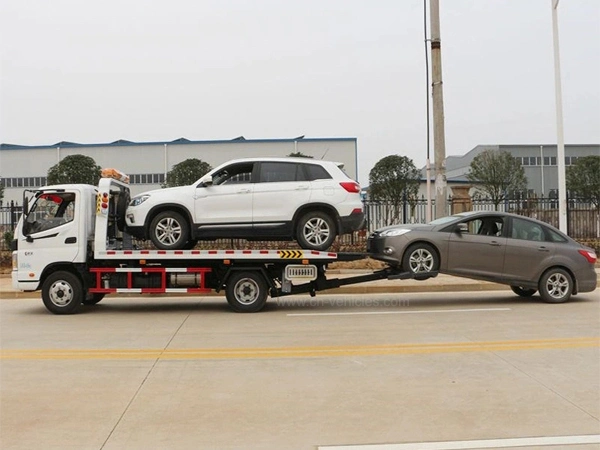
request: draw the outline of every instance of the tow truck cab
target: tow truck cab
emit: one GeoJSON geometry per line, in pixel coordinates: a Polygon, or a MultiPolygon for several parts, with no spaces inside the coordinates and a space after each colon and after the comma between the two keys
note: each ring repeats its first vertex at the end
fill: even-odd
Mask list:
{"type": "Polygon", "coordinates": [[[119,229],[124,221],[120,209],[124,210],[129,197],[129,186],[114,179],[102,178],[98,187],[84,184],[70,184],[52,186],[24,192],[24,211],[16,227],[13,244],[12,287],[17,290],[32,291],[40,289],[45,278],[51,273],[57,270],[77,271],[81,277],[85,278],[85,268],[93,258],[97,223],[104,224],[106,231],[103,235],[104,241],[99,244],[105,246],[115,245],[119,229]],[[104,198],[98,194],[100,188],[104,193],[104,198]],[[97,222],[97,217],[105,220],[97,222]]]}

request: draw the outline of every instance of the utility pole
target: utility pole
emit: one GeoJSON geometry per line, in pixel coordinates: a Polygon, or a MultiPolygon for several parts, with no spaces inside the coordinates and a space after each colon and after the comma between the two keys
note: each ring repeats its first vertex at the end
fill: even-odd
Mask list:
{"type": "Polygon", "coordinates": [[[435,217],[438,218],[448,215],[446,205],[447,197],[446,193],[447,189],[446,171],[445,164],[445,140],[443,98],[440,27],[439,10],[439,0],[430,0],[431,40],[432,76],[433,120],[434,143],[435,189],[435,217]]]}
{"type": "Polygon", "coordinates": [[[559,213],[559,228],[563,233],[567,233],[567,209],[566,186],[565,154],[564,141],[563,118],[561,80],[560,58],[559,49],[558,22],[557,11],[559,0],[551,0],[552,14],[553,43],[554,55],[555,92],[556,102],[557,140],[558,189],[559,213]]]}

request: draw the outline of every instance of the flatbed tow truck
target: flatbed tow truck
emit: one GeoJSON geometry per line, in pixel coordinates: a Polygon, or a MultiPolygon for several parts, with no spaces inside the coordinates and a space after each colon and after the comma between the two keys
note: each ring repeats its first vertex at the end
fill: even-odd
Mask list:
{"type": "Polygon", "coordinates": [[[413,279],[413,274],[389,267],[363,275],[339,279],[326,279],[327,265],[335,261],[362,259],[367,255],[359,253],[340,253],[306,250],[158,250],[136,249],[125,229],[124,215],[130,196],[127,176],[113,169],[105,169],[97,187],[80,184],[50,186],[24,192],[23,213],[16,227],[13,248],[12,284],[14,289],[24,291],[41,291],[43,303],[50,312],[57,314],[72,314],[78,312],[81,306],[97,304],[107,294],[199,294],[224,290],[227,301],[233,310],[240,312],[258,312],[265,306],[268,296],[275,297],[305,293],[314,296],[317,291],[381,279],[413,279]]]}

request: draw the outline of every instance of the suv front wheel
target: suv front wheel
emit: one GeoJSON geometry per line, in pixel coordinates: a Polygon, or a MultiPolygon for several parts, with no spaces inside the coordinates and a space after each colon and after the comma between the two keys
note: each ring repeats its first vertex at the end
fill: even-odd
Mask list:
{"type": "Polygon", "coordinates": [[[324,251],[330,247],[335,239],[336,235],[336,230],[334,220],[326,213],[319,211],[303,214],[297,224],[296,233],[296,238],[301,248],[313,250],[324,251]]]}
{"type": "Polygon", "coordinates": [[[182,215],[176,212],[170,211],[163,211],[155,216],[151,222],[149,232],[150,238],[156,248],[163,250],[175,250],[184,249],[189,240],[189,227],[188,223],[182,215]]]}

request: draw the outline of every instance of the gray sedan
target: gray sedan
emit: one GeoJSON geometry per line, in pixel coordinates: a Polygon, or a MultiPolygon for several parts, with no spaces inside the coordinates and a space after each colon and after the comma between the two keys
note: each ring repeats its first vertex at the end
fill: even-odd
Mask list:
{"type": "Polygon", "coordinates": [[[371,257],[414,274],[416,278],[425,279],[438,272],[510,285],[513,291],[520,296],[529,297],[539,291],[543,300],[550,303],[562,303],[579,292],[590,292],[596,288],[597,276],[594,266],[597,258],[595,251],[578,243],[552,226],[540,221],[513,214],[496,212],[468,212],[438,219],[426,224],[395,225],[377,230],[368,238],[367,249],[371,257]]]}

